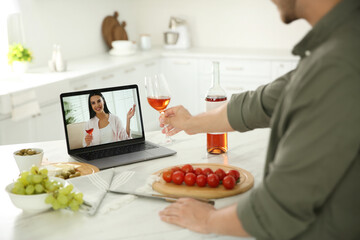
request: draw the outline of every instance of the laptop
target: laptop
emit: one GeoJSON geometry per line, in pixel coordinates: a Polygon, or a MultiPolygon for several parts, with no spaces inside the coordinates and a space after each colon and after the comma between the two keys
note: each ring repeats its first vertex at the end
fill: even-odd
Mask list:
{"type": "Polygon", "coordinates": [[[96,166],[100,169],[104,169],[168,156],[176,154],[176,151],[145,141],[145,137],[138,86],[136,85],[123,86],[64,93],[63,92],[60,96],[66,141],[68,154],[78,161],[91,164],[96,166]],[[128,114],[130,118],[128,122],[128,114]]]}

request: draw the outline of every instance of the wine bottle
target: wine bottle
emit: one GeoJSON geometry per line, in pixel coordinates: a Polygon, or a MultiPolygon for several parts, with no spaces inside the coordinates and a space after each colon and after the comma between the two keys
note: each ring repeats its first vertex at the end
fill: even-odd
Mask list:
{"type": "MultiPolygon", "coordinates": [[[[212,81],[213,83],[211,88],[209,89],[205,99],[206,103],[206,111],[212,110],[226,103],[227,99],[226,93],[220,85],[220,81],[219,64],[218,62],[213,62],[213,77],[212,81]]],[[[207,152],[211,154],[221,154],[227,152],[228,148],[228,141],[226,132],[217,132],[215,133],[207,133],[207,152]]]]}

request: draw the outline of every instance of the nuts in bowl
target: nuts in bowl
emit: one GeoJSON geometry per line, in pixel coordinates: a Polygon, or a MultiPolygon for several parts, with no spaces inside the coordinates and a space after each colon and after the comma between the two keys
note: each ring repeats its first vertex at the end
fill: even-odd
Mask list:
{"type": "Polygon", "coordinates": [[[14,152],[13,155],[20,171],[29,171],[32,166],[34,165],[38,167],[40,166],[43,158],[43,150],[39,148],[32,148],[30,149],[22,149],[14,152]]]}

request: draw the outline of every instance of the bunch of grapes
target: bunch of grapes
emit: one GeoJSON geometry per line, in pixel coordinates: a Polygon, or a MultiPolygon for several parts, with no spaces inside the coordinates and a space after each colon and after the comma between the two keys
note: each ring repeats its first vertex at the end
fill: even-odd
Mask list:
{"type": "Polygon", "coordinates": [[[81,193],[76,193],[72,192],[73,188],[73,184],[72,186],[71,184],[61,188],[57,191],[53,192],[53,194],[49,195],[45,200],[46,203],[51,204],[54,210],[70,207],[72,211],[77,211],[82,203],[83,203],[83,194],[81,193]]]}
{"type": "Polygon", "coordinates": [[[70,207],[73,211],[77,211],[83,202],[83,193],[76,193],[72,192],[73,188],[73,185],[68,185],[64,188],[63,184],[55,180],[50,180],[48,176],[48,170],[44,168],[40,170],[37,166],[33,166],[29,171],[23,171],[20,176],[14,184],[14,186],[11,191],[12,193],[16,194],[25,195],[29,195],[47,193],[52,193],[46,198],[45,202],[48,204],[52,204],[53,209],[57,210],[57,209],[70,207]]]}

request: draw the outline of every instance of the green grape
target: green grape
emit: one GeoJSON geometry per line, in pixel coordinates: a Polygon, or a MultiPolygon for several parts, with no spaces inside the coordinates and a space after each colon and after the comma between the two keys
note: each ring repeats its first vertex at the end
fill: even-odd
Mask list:
{"type": "Polygon", "coordinates": [[[58,198],[57,196],[57,200],[58,200],[60,204],[66,205],[68,202],[68,198],[64,195],[59,193],[58,198]]]}
{"type": "Polygon", "coordinates": [[[24,184],[22,182],[18,181],[14,183],[14,188],[19,189],[20,188],[24,188],[24,184]]]}
{"type": "Polygon", "coordinates": [[[56,200],[54,200],[52,204],[53,209],[56,210],[60,208],[61,204],[56,200]]]}
{"type": "Polygon", "coordinates": [[[72,211],[78,211],[79,207],[79,204],[75,199],[71,201],[69,205],[69,207],[70,207],[72,211]]]}
{"type": "Polygon", "coordinates": [[[52,204],[55,200],[54,196],[52,195],[50,195],[46,197],[45,202],[45,203],[50,204],[52,204]]]}
{"type": "Polygon", "coordinates": [[[36,175],[38,174],[34,175],[33,175],[32,179],[33,183],[37,184],[38,183],[42,182],[43,178],[41,175],[36,175]]]}
{"type": "Polygon", "coordinates": [[[34,185],[31,185],[31,184],[27,186],[25,190],[25,192],[28,196],[29,195],[33,194],[35,190],[34,185]]]}
{"type": "Polygon", "coordinates": [[[50,192],[54,192],[56,189],[56,187],[51,181],[47,187],[46,185],[47,190],[50,192]]]}
{"type": "Polygon", "coordinates": [[[35,185],[35,192],[39,194],[39,193],[43,193],[45,190],[43,186],[44,185],[42,185],[38,183],[38,184],[35,185]]]}
{"type": "Polygon", "coordinates": [[[38,173],[39,169],[38,167],[33,165],[31,168],[30,173],[35,175],[36,174],[38,173]]]}
{"type": "Polygon", "coordinates": [[[46,176],[48,175],[48,169],[44,168],[42,168],[39,172],[41,175],[46,176]]]}
{"type": "Polygon", "coordinates": [[[29,175],[26,177],[26,182],[27,180],[28,184],[32,184],[33,182],[33,175],[29,175]]]}
{"type": "Polygon", "coordinates": [[[26,188],[22,188],[18,189],[15,193],[15,194],[24,195],[26,194],[25,189],[26,188]]]}
{"type": "Polygon", "coordinates": [[[74,199],[80,203],[81,205],[83,202],[83,193],[77,193],[74,195],[74,199]]]}

